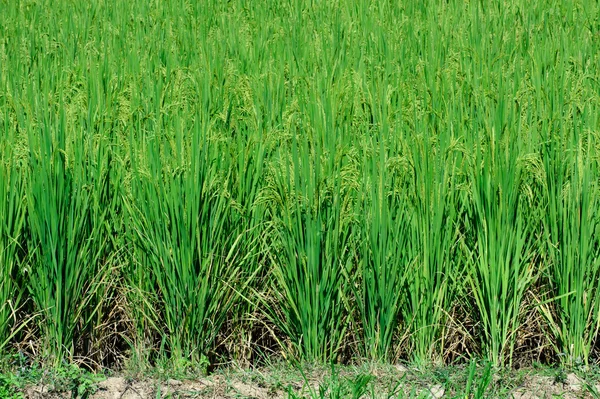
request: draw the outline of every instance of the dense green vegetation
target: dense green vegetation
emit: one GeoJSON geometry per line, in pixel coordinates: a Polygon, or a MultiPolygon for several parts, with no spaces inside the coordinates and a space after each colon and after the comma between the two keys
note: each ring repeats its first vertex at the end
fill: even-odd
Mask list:
{"type": "Polygon", "coordinates": [[[483,357],[498,367],[537,361],[573,366],[597,362],[600,319],[600,169],[600,5],[592,0],[470,1],[213,1],[0,1],[0,351],[22,350],[44,363],[83,362],[91,366],[116,366],[129,357],[149,364],[167,359],[176,367],[202,367],[224,361],[259,362],[265,356],[340,363],[361,359],[437,364],[483,357]]]}

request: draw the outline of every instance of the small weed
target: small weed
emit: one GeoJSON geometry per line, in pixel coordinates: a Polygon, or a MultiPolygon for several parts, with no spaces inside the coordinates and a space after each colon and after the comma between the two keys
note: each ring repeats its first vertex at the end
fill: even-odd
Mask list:
{"type": "Polygon", "coordinates": [[[360,374],[353,378],[341,378],[337,369],[332,366],[331,377],[319,384],[318,390],[311,387],[307,378],[305,375],[305,381],[309,391],[307,396],[296,393],[290,388],[288,391],[288,399],[338,399],[347,398],[358,399],[364,396],[369,390],[370,385],[374,377],[366,374],[360,374]]]}
{"type": "Polygon", "coordinates": [[[24,398],[24,392],[27,386],[42,386],[47,388],[49,392],[64,393],[69,392],[72,398],[79,398],[84,399],[96,392],[96,385],[106,377],[102,374],[95,374],[80,368],[76,365],[70,364],[64,364],[57,368],[49,370],[45,370],[38,365],[32,365],[28,367],[19,367],[14,371],[6,372],[0,375],[0,398],[7,398],[11,399],[24,398]]]}
{"type": "Polygon", "coordinates": [[[567,373],[565,369],[561,367],[562,368],[557,369],[554,375],[554,382],[557,383],[564,384],[567,380],[567,373]]]}
{"type": "Polygon", "coordinates": [[[0,374],[0,397],[8,399],[17,399],[24,398],[23,394],[19,390],[19,381],[14,375],[10,374],[0,374]]]}

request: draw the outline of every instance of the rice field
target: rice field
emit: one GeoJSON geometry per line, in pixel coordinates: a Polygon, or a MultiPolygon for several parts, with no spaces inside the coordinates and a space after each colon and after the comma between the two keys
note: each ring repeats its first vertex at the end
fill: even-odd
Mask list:
{"type": "Polygon", "coordinates": [[[166,361],[174,368],[209,368],[231,362],[252,365],[274,358],[322,363],[409,362],[418,365],[468,363],[473,359],[488,359],[495,367],[514,367],[535,362],[573,367],[594,364],[600,360],[600,5],[593,0],[465,1],[460,0],[369,1],[365,0],[149,1],[0,0],[0,353],[21,352],[50,367],[65,361],[95,367],[123,367],[129,360],[150,365],[166,361]]]}

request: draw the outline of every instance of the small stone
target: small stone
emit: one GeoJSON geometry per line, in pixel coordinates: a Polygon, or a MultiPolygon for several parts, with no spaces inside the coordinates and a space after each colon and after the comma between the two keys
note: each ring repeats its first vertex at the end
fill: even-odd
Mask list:
{"type": "Polygon", "coordinates": [[[581,391],[582,387],[582,382],[580,378],[574,373],[569,373],[566,378],[565,384],[567,384],[572,391],[577,392],[581,391]]]}
{"type": "Polygon", "coordinates": [[[434,385],[429,388],[429,393],[430,393],[429,397],[433,399],[439,399],[444,397],[445,391],[444,387],[441,385],[434,385]]]}
{"type": "Polygon", "coordinates": [[[212,381],[208,379],[200,379],[195,382],[197,384],[199,384],[205,387],[211,387],[215,385],[215,382],[212,381]]]}
{"type": "Polygon", "coordinates": [[[524,390],[520,390],[513,393],[512,394],[512,399],[540,399],[540,397],[535,395],[532,393],[524,390]]]}
{"type": "Polygon", "coordinates": [[[408,370],[404,365],[400,364],[398,364],[394,365],[394,367],[397,371],[401,373],[405,373],[409,371],[408,370]]]}
{"type": "Polygon", "coordinates": [[[167,382],[168,385],[171,386],[178,386],[182,385],[182,382],[178,380],[172,379],[168,379],[167,382]]]}

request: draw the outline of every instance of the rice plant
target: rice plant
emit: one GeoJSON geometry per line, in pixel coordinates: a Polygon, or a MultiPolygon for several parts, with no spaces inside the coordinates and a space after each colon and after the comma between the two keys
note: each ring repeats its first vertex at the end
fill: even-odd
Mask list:
{"type": "Polygon", "coordinates": [[[598,285],[600,268],[598,234],[598,198],[597,175],[597,161],[589,158],[589,149],[584,148],[584,142],[588,141],[589,146],[593,146],[593,138],[586,139],[582,135],[574,134],[573,143],[568,143],[569,146],[565,154],[562,141],[550,136],[545,148],[544,161],[546,179],[544,228],[548,258],[550,265],[549,275],[551,292],[554,297],[549,299],[556,307],[556,313],[547,304],[543,304],[542,308],[555,338],[558,352],[566,366],[588,365],[590,360],[590,352],[599,327],[600,293],[598,285]]]}
{"type": "Polygon", "coordinates": [[[452,147],[452,138],[447,134],[441,133],[437,139],[440,144],[433,146],[428,142],[433,139],[427,136],[421,138],[421,142],[413,145],[412,159],[414,164],[414,191],[412,200],[415,213],[411,230],[410,245],[414,258],[406,275],[405,298],[402,314],[409,327],[414,361],[424,363],[439,361],[443,350],[443,334],[447,316],[455,296],[453,282],[461,273],[461,259],[458,250],[458,220],[461,211],[460,192],[457,186],[455,173],[457,160],[457,149],[452,147]]]}
{"type": "Polygon", "coordinates": [[[525,213],[524,199],[520,194],[523,173],[519,158],[519,144],[509,138],[506,145],[501,135],[504,130],[503,105],[500,103],[490,135],[490,147],[476,152],[471,176],[472,188],[472,205],[470,210],[474,237],[474,246],[471,250],[468,280],[471,287],[482,328],[480,339],[485,355],[496,367],[511,365],[516,338],[515,334],[519,327],[521,307],[524,295],[536,276],[531,251],[534,242],[532,224],[535,220],[528,217],[525,213]]]}
{"type": "Polygon", "coordinates": [[[278,240],[274,260],[274,274],[277,286],[276,297],[278,309],[268,310],[272,318],[293,344],[295,352],[304,359],[310,361],[329,361],[335,359],[342,347],[348,323],[347,298],[349,291],[347,280],[350,273],[351,261],[350,239],[352,231],[343,194],[341,168],[336,154],[335,137],[328,139],[329,145],[324,148],[315,143],[313,148],[306,137],[299,137],[292,145],[292,155],[289,163],[278,177],[277,196],[281,198],[280,209],[276,209],[278,219],[275,227],[278,240]],[[324,151],[328,152],[323,166],[321,162],[324,151]],[[331,174],[335,174],[336,178],[330,179],[331,174]]]}
{"type": "MultiPolygon", "coordinates": [[[[12,146],[8,145],[0,150],[0,190],[0,263],[1,267],[0,276],[0,352],[8,344],[15,331],[19,329],[22,320],[18,319],[16,313],[23,304],[24,295],[24,276],[21,270],[24,249],[26,206],[24,193],[26,186],[24,168],[18,166],[14,160],[12,146]]],[[[5,128],[5,138],[9,137],[8,132],[5,128]]]]}
{"type": "Polygon", "coordinates": [[[153,140],[148,142],[148,148],[143,148],[148,164],[136,173],[134,185],[135,201],[130,211],[133,229],[139,249],[145,256],[140,257],[142,278],[151,282],[145,303],[149,303],[156,314],[159,331],[176,366],[206,362],[214,349],[217,336],[231,308],[238,298],[238,281],[242,273],[240,260],[246,254],[240,254],[239,231],[232,221],[232,207],[230,199],[225,196],[229,175],[229,166],[216,149],[210,149],[205,128],[198,119],[193,128],[193,143],[180,156],[187,161],[178,167],[165,163],[160,152],[169,141],[153,140]]]}
{"type": "Polygon", "coordinates": [[[59,106],[57,116],[41,113],[39,130],[30,128],[29,143],[31,151],[29,162],[31,181],[28,190],[28,225],[32,232],[28,245],[32,259],[28,271],[28,291],[37,312],[41,313],[42,348],[44,356],[52,363],[56,364],[66,358],[73,359],[78,338],[83,335],[92,333],[98,322],[94,317],[102,307],[105,297],[101,294],[108,284],[109,266],[107,249],[108,239],[107,222],[114,198],[108,188],[108,154],[91,139],[82,134],[76,146],[70,147],[64,108],[59,106]]]}
{"type": "Polygon", "coordinates": [[[408,270],[413,262],[410,244],[413,213],[412,208],[402,190],[408,189],[397,182],[402,179],[396,176],[390,166],[391,161],[382,139],[379,145],[379,154],[365,160],[365,176],[363,180],[366,187],[361,224],[364,236],[361,240],[361,248],[360,289],[357,302],[363,327],[364,341],[364,351],[368,358],[375,360],[390,360],[393,356],[393,342],[400,319],[401,311],[405,302],[408,270]]]}

